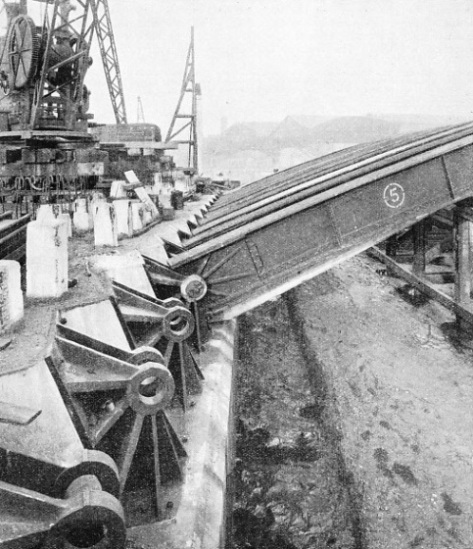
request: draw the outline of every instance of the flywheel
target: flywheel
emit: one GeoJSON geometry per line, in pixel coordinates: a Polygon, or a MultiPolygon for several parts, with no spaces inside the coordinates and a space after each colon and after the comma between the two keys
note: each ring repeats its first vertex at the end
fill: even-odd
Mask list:
{"type": "Polygon", "coordinates": [[[19,15],[12,20],[9,31],[7,41],[10,71],[10,87],[14,89],[20,89],[26,86],[36,72],[39,52],[39,42],[35,25],[33,19],[26,15],[19,15]]]}

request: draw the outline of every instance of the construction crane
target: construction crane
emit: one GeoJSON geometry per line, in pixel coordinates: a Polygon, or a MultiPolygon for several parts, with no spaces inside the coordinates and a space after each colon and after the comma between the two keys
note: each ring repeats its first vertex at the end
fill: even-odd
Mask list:
{"type": "Polygon", "coordinates": [[[119,63],[117,51],[108,4],[108,0],[90,0],[94,16],[94,21],[107,83],[114,113],[117,124],[127,124],[127,117],[123,87],[119,63]]]}
{"type": "Polygon", "coordinates": [[[188,167],[192,169],[195,174],[199,174],[199,156],[198,131],[197,102],[198,98],[201,94],[200,85],[195,82],[195,60],[194,37],[194,29],[192,26],[191,31],[191,38],[186,61],[179,99],[166,137],[166,142],[173,141],[188,146],[188,167]],[[191,100],[190,110],[185,108],[184,101],[190,94],[191,100]],[[186,129],[188,133],[188,138],[180,140],[173,139],[182,134],[186,129]]]}
{"type": "Polygon", "coordinates": [[[89,91],[84,81],[91,63],[90,50],[95,31],[97,35],[115,117],[118,124],[126,123],[126,111],[118,58],[107,0],[82,0],[73,4],[70,0],[36,0],[40,5],[41,21],[35,21],[29,12],[27,0],[2,1],[7,21],[7,34],[0,39],[0,195],[2,201],[21,201],[26,205],[43,201],[70,201],[79,193],[96,185],[99,176],[103,175],[106,153],[96,148],[96,138],[88,132],[89,120],[94,117],[89,112],[89,91]]]}

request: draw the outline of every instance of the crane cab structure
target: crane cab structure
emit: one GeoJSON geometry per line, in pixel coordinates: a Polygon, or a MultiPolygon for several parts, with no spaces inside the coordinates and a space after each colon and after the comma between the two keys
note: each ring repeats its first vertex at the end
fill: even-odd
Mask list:
{"type": "Polygon", "coordinates": [[[99,150],[95,138],[88,133],[88,122],[93,116],[88,112],[90,92],[84,83],[87,71],[92,62],[89,52],[94,32],[94,3],[90,0],[73,4],[68,0],[35,0],[34,4],[39,5],[42,19],[32,17],[27,0],[3,2],[7,20],[7,31],[0,41],[1,54],[0,63],[0,196],[3,202],[10,200],[27,202],[56,201],[68,199],[85,188],[92,188],[103,169],[104,154],[99,150]]]}

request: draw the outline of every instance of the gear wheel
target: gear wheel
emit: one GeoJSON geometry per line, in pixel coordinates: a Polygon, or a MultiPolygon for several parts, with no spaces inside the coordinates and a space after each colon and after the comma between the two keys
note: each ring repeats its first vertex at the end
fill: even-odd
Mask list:
{"type": "Polygon", "coordinates": [[[26,15],[19,15],[12,20],[7,39],[7,49],[9,58],[10,74],[10,87],[14,89],[20,89],[25,87],[30,81],[36,72],[39,53],[39,41],[35,25],[33,19],[26,15]]]}

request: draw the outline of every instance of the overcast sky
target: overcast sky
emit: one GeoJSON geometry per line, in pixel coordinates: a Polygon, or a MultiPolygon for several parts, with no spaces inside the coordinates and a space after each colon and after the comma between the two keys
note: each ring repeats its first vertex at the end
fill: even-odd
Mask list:
{"type": "MultiPolygon", "coordinates": [[[[157,123],[166,132],[178,98],[192,24],[195,28],[196,72],[203,91],[204,134],[219,133],[221,117],[227,117],[230,124],[245,121],[277,121],[289,114],[318,114],[355,115],[389,113],[469,114],[473,112],[473,0],[109,0],[123,78],[129,122],[136,122],[137,96],[141,97],[147,122],[157,123]]],[[[97,52],[86,81],[92,92],[92,108],[97,121],[114,122],[100,60],[97,52]]]]}

